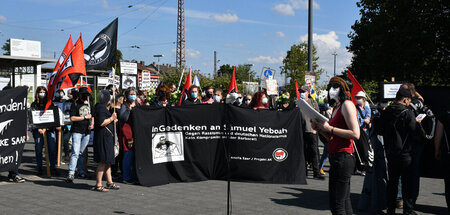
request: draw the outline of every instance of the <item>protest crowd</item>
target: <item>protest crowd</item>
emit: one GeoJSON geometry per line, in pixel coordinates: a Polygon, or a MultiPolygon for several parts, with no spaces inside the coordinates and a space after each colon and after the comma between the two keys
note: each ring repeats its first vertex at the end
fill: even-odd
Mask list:
{"type": "MultiPolygon", "coordinates": [[[[302,112],[302,128],[306,169],[312,171],[314,180],[324,180],[327,175],[329,180],[329,197],[330,208],[333,214],[353,214],[350,198],[351,175],[359,174],[366,177],[363,190],[373,185],[380,191],[376,195],[387,195],[384,201],[372,196],[365,200],[361,198],[358,207],[363,210],[372,210],[377,213],[386,208],[388,214],[395,214],[396,208],[403,208],[404,214],[414,214],[414,205],[419,195],[420,161],[427,135],[421,123],[423,119],[420,114],[436,119],[436,127],[433,132],[435,147],[435,157],[445,163],[445,187],[447,203],[449,203],[449,166],[448,140],[445,134],[450,126],[448,112],[433,113],[424,103],[424,99],[415,89],[413,84],[402,84],[393,101],[389,103],[369,104],[367,95],[362,90],[351,96],[352,82],[344,76],[335,76],[328,82],[326,103],[321,103],[319,107],[314,90],[311,86],[304,85],[297,89],[300,100],[304,100],[308,105],[328,118],[329,121],[313,121],[306,113],[302,112]],[[361,143],[363,133],[370,141],[373,157],[364,163],[364,168],[357,168],[357,163],[364,159],[359,159],[356,151],[361,143]],[[331,165],[328,174],[323,169],[327,159],[331,165]],[[325,147],[321,156],[319,152],[319,139],[325,147]],[[387,179],[387,184],[374,184],[381,178],[387,179]],[[378,136],[384,136],[384,141],[379,141],[378,136]]],[[[180,98],[173,99],[174,84],[165,85],[161,83],[156,90],[152,100],[139,90],[131,87],[122,92],[110,85],[98,93],[97,105],[86,87],[74,88],[67,91],[67,97],[62,89],[57,91],[51,105],[56,107],[71,121],[67,125],[56,127],[36,128],[30,121],[28,126],[35,142],[35,156],[37,175],[44,175],[43,158],[44,138],[46,143],[51,176],[65,176],[67,183],[76,183],[76,178],[84,179],[89,176],[83,164],[85,151],[93,134],[94,160],[98,165],[96,173],[96,183],[92,190],[103,192],[110,190],[118,190],[121,186],[114,184],[113,179],[126,184],[140,184],[136,172],[132,114],[134,108],[146,106],[160,108],[206,104],[224,103],[246,109],[277,111],[288,111],[298,107],[289,98],[289,93],[283,91],[277,100],[262,90],[245,96],[232,87],[225,96],[223,90],[208,86],[201,89],[195,85],[187,86],[180,98]],[[68,164],[68,173],[63,173],[56,168],[56,156],[61,156],[68,164]],[[57,155],[56,144],[58,135],[62,135],[64,155],[57,155]],[[102,185],[103,175],[106,179],[106,186],[102,185]]],[[[47,88],[38,86],[30,110],[44,110],[47,103],[47,88]]],[[[10,171],[9,177],[11,182],[24,183],[17,170],[10,171]]]]}
{"type": "MultiPolygon", "coordinates": [[[[415,214],[414,207],[419,196],[421,171],[426,145],[434,144],[434,158],[440,163],[445,183],[445,196],[448,208],[450,204],[450,153],[448,141],[450,123],[449,100],[432,107],[427,105],[428,98],[421,95],[412,83],[402,83],[391,100],[384,100],[374,103],[349,71],[341,75],[332,77],[324,90],[319,91],[311,79],[301,80],[305,84],[295,89],[296,96],[292,97],[285,88],[274,94],[261,87],[255,92],[244,94],[237,89],[234,69],[228,91],[214,86],[200,87],[199,83],[192,82],[190,69],[183,86],[162,82],[152,91],[142,91],[134,86],[123,89],[112,83],[94,94],[86,85],[63,90],[58,83],[73,74],[86,75],[86,69],[92,69],[92,62],[84,59],[83,54],[100,48],[93,45],[84,50],[80,39],[73,45],[70,37],[70,53],[63,54],[74,59],[70,67],[65,67],[67,58],[57,64],[47,86],[40,86],[36,88],[30,105],[27,109],[27,128],[34,142],[36,176],[64,177],[66,183],[77,183],[77,179],[94,179],[86,167],[86,160],[91,159],[96,162],[95,181],[91,190],[103,193],[120,189],[120,184],[149,186],[166,182],[148,182],[148,178],[158,177],[145,172],[145,168],[157,171],[167,171],[166,183],[204,180],[229,178],[274,183],[306,184],[308,172],[312,173],[312,180],[328,180],[329,208],[332,214],[353,214],[353,205],[357,204],[360,210],[379,215],[384,210],[389,214],[394,214],[399,208],[407,215],[415,214]],[[221,152],[221,160],[217,159],[210,153],[208,159],[215,161],[211,172],[205,171],[210,167],[201,162],[186,162],[200,149],[190,148],[190,153],[183,154],[187,147],[174,141],[175,136],[187,140],[207,141],[196,137],[201,134],[218,144],[234,139],[251,142],[247,147],[258,144],[259,140],[284,142],[287,147],[271,149],[268,157],[249,157],[231,155],[238,146],[230,144],[230,148],[215,148],[214,144],[209,144],[206,152],[221,152]],[[192,121],[221,118],[219,122],[208,127],[216,130],[205,130],[202,126],[184,125],[171,119],[170,114],[178,114],[182,111],[200,114],[184,117],[192,121]],[[350,194],[351,180],[354,175],[365,177],[359,202],[351,202],[350,194]],[[246,160],[259,161],[258,168],[273,165],[272,172],[256,171],[262,177],[246,177],[255,172],[246,171],[242,164],[246,160]],[[237,126],[235,137],[221,122],[232,119],[243,124],[246,115],[252,115],[254,121],[247,120],[246,128],[237,126]],[[269,114],[272,121],[281,121],[282,115],[290,128],[267,127],[269,114]],[[47,123],[37,123],[35,119],[49,113],[54,121],[47,123]],[[179,131],[153,133],[154,125],[179,131]],[[284,169],[280,162],[294,162],[295,171],[284,169]],[[143,113],[154,113],[162,110],[166,111],[153,118],[146,118],[143,113]],[[92,142],[94,158],[88,158],[87,148],[92,142]],[[59,160],[68,165],[68,172],[58,168],[59,160]],[[144,147],[151,147],[151,156],[141,151],[144,147]],[[226,113],[197,112],[215,109],[226,113]],[[172,124],[150,124],[158,120],[172,124]],[[144,167],[146,162],[159,167],[144,167]],[[183,126],[192,129],[189,136],[183,126]],[[59,139],[62,143],[61,154],[58,145],[59,139]],[[137,128],[136,125],[150,125],[144,128],[137,128]],[[237,178],[238,173],[247,176],[237,178]],[[321,153],[319,145],[325,146],[321,153]],[[227,129],[224,133],[219,129],[227,129]]],[[[20,164],[7,169],[10,182],[22,183],[26,181],[19,173],[20,164]]],[[[4,93],[11,92],[17,88],[6,87],[4,93]]],[[[112,61],[98,67],[106,68],[112,61]]],[[[117,19],[115,33],[117,38],[117,19]]]]}

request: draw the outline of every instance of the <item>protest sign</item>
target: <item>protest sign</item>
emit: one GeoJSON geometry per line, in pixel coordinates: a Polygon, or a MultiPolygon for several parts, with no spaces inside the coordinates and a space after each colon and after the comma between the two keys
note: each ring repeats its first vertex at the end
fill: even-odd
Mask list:
{"type": "Polygon", "coordinates": [[[27,87],[19,87],[16,88],[0,91],[0,172],[7,171],[16,170],[21,162],[24,145],[26,141],[27,123],[27,114],[26,110],[27,98],[26,100],[27,92],[27,87]]]}
{"type": "Polygon", "coordinates": [[[46,110],[48,111],[40,110],[35,110],[31,109],[30,112],[31,122],[35,128],[46,128],[57,127],[63,125],[64,125],[64,118],[61,122],[60,116],[61,112],[57,106],[51,106],[46,110]]]}
{"type": "Polygon", "coordinates": [[[225,180],[227,175],[227,156],[229,151],[230,159],[231,179],[259,182],[295,184],[306,183],[302,136],[299,109],[281,112],[271,111],[256,111],[224,104],[201,105],[161,108],[141,107],[133,109],[131,114],[135,138],[137,172],[140,183],[146,186],[151,186],[175,182],[184,182],[217,179],[225,180]]]}

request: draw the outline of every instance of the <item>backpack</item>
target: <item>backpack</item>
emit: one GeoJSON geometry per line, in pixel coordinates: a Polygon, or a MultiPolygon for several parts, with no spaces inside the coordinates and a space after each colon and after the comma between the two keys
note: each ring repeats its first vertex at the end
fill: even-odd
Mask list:
{"type": "MultiPolygon", "coordinates": [[[[373,166],[374,160],[374,151],[371,145],[369,136],[367,134],[360,126],[360,138],[357,140],[353,140],[353,144],[355,151],[354,153],[356,158],[356,166],[357,170],[361,171],[365,171],[369,168],[373,166]]],[[[362,114],[361,109],[357,108],[357,109],[360,113],[361,116],[362,114]]]]}
{"type": "Polygon", "coordinates": [[[360,138],[357,140],[353,140],[353,144],[355,151],[354,153],[356,158],[356,166],[357,170],[361,171],[365,171],[369,168],[373,166],[374,160],[374,151],[370,143],[370,141],[369,137],[364,130],[360,127],[360,138]]]}

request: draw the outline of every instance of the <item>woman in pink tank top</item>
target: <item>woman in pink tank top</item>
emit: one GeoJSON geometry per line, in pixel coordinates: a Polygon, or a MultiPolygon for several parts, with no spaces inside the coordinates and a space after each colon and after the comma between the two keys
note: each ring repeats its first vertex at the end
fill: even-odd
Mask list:
{"type": "Polygon", "coordinates": [[[357,111],[351,99],[349,84],[342,78],[336,76],[331,78],[327,87],[328,93],[328,101],[335,107],[329,122],[321,123],[312,123],[313,128],[317,130],[325,137],[329,140],[329,144],[328,148],[330,165],[329,190],[329,195],[330,207],[332,214],[353,214],[350,198],[350,179],[355,167],[355,159],[352,154],[354,152],[353,143],[353,139],[359,139],[360,134],[359,125],[357,118],[357,111]]]}

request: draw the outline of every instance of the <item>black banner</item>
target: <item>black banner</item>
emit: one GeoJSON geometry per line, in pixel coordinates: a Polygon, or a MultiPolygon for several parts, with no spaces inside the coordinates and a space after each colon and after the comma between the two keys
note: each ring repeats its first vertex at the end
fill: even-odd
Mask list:
{"type": "Polygon", "coordinates": [[[256,111],[223,104],[203,104],[197,105],[154,109],[149,107],[136,108],[132,111],[133,127],[135,139],[136,162],[138,178],[141,184],[147,186],[159,185],[174,182],[186,182],[213,179],[223,180],[227,178],[227,152],[230,152],[230,170],[232,180],[272,183],[302,184],[306,183],[305,166],[300,118],[300,113],[298,109],[281,112],[264,110],[256,111]]]}
{"type": "Polygon", "coordinates": [[[24,145],[26,141],[27,123],[27,114],[26,110],[27,100],[26,98],[27,94],[27,87],[19,87],[16,88],[0,91],[0,172],[13,170],[17,169],[21,162],[24,145]]]}

